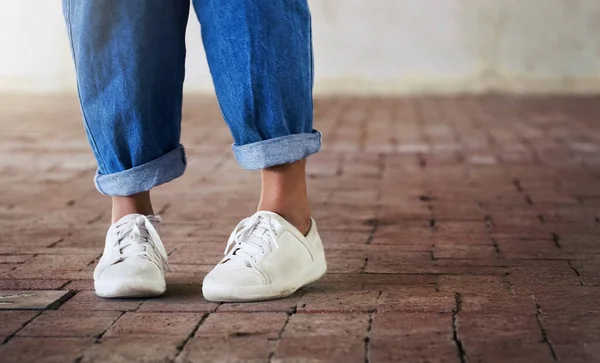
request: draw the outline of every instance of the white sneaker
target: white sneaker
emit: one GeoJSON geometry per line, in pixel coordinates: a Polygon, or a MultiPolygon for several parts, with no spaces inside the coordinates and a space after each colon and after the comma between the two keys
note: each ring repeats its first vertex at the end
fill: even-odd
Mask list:
{"type": "Polygon", "coordinates": [[[296,228],[276,213],[261,211],[241,221],[230,236],[223,259],[203,280],[203,293],[206,300],[224,302],[264,300],[282,298],[290,295],[303,286],[317,280],[325,274],[327,267],[321,240],[317,231],[316,223],[311,219],[312,225],[306,237],[296,228]]]}
{"type": "Polygon", "coordinates": [[[151,297],[163,294],[166,288],[164,273],[164,268],[168,267],[167,260],[167,254],[158,232],[157,227],[161,220],[159,216],[146,216],[139,214],[131,214],[123,217],[118,221],[110,226],[106,237],[104,253],[94,271],[94,283],[97,296],[108,298],[125,297],[151,297]]]}

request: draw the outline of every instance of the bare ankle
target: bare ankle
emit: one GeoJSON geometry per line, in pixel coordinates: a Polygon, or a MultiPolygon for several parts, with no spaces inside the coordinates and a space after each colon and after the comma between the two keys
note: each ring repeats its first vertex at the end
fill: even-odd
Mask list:
{"type": "Polygon", "coordinates": [[[257,211],[267,211],[276,213],[282,217],[291,224],[299,230],[303,235],[307,235],[310,229],[311,225],[311,221],[310,212],[307,208],[303,210],[296,208],[282,208],[275,206],[264,205],[260,204],[257,211]]]}
{"type": "Polygon", "coordinates": [[[150,191],[135,194],[130,196],[120,197],[112,197],[112,222],[114,223],[126,215],[133,214],[152,215],[154,213],[150,197],[150,191]]]}
{"type": "Polygon", "coordinates": [[[305,159],[294,163],[281,165],[261,170],[262,187],[261,196],[258,208],[259,211],[270,211],[279,214],[304,234],[308,233],[311,224],[309,203],[307,193],[305,169],[305,159]]]}

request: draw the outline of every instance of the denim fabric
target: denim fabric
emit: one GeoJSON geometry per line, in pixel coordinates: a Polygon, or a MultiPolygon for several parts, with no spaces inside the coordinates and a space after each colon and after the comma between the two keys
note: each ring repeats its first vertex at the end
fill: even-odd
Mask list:
{"type": "MultiPolygon", "coordinates": [[[[180,143],[182,94],[185,64],[185,33],[191,3],[187,0],[63,0],[63,7],[77,75],[77,84],[86,132],[98,163],[95,182],[99,191],[108,195],[129,195],[148,190],[180,176],[185,171],[185,153],[180,143]]],[[[260,169],[303,159],[321,149],[321,134],[313,128],[312,88],[313,84],[313,63],[310,15],[307,0],[193,0],[194,5],[202,30],[202,38],[222,113],[232,133],[234,155],[244,169],[260,169]]]]}

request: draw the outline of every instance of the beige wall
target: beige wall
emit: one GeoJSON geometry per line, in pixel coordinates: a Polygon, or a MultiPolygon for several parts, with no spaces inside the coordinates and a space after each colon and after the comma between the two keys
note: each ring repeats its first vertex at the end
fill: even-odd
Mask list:
{"type": "MultiPolygon", "coordinates": [[[[321,92],[392,92],[396,93],[498,90],[532,92],[600,91],[600,1],[596,0],[311,0],[315,45],[316,89],[321,92]]],[[[62,18],[61,3],[57,0],[1,0],[0,5],[0,91],[52,92],[50,91],[74,91],[74,76],[62,18]]],[[[187,91],[211,91],[212,87],[202,49],[197,21],[193,20],[188,29],[187,91]]]]}

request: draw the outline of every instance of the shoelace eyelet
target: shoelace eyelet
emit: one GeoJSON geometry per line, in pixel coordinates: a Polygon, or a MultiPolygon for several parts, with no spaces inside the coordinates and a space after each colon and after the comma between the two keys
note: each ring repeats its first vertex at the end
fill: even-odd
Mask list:
{"type": "Polygon", "coordinates": [[[160,217],[156,216],[149,218],[145,216],[139,216],[133,221],[120,224],[116,228],[117,241],[113,245],[118,248],[119,260],[115,262],[123,261],[127,257],[143,255],[150,260],[158,265],[158,268],[170,270],[167,259],[167,251],[161,252],[164,248],[161,238],[152,222],[160,222],[160,217]],[[133,253],[124,253],[123,249],[134,244],[141,249],[133,253]],[[145,233],[141,234],[139,228],[145,227],[145,233]],[[141,240],[136,243],[128,241],[135,241],[138,237],[141,240]]]}
{"type": "MultiPolygon", "coordinates": [[[[266,255],[266,253],[278,248],[277,239],[280,234],[276,232],[276,228],[273,224],[273,220],[271,216],[258,215],[247,218],[241,221],[231,234],[224,252],[225,255],[237,256],[236,251],[240,248],[248,258],[247,263],[258,263],[259,258],[256,256],[252,256],[252,254],[266,255]],[[253,243],[247,244],[250,234],[257,226],[262,224],[265,221],[267,225],[262,225],[268,233],[257,237],[262,238],[264,243],[266,237],[267,239],[268,249],[263,245],[261,246],[262,243],[253,243]],[[254,248],[256,252],[249,251],[246,247],[254,248]]],[[[243,259],[245,257],[241,256],[239,257],[243,259]]]]}

